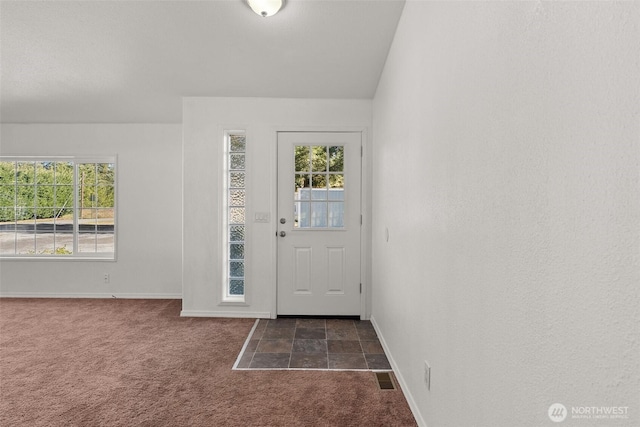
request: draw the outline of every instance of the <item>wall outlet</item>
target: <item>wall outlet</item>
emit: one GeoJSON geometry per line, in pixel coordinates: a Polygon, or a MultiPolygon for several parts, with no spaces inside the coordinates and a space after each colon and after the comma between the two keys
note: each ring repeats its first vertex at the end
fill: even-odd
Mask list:
{"type": "Polygon", "coordinates": [[[104,273],[104,275],[103,279],[105,284],[111,283],[110,282],[110,277],[109,273],[104,273]]]}
{"type": "Polygon", "coordinates": [[[428,362],[425,359],[424,364],[424,381],[428,391],[429,389],[430,391],[431,375],[431,368],[428,362]]]}

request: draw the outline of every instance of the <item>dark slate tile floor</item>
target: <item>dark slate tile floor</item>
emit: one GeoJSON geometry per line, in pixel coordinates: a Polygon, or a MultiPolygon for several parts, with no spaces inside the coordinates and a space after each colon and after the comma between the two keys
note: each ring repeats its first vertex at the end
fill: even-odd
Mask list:
{"type": "Polygon", "coordinates": [[[239,357],[234,369],[298,369],[351,370],[391,370],[391,367],[370,321],[339,319],[282,318],[272,320],[260,319],[252,333],[248,338],[244,350],[239,357]]]}

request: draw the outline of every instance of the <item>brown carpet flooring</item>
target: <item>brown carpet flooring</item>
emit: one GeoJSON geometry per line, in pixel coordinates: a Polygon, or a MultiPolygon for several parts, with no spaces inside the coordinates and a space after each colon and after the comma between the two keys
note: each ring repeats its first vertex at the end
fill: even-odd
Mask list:
{"type": "Polygon", "coordinates": [[[180,300],[0,299],[0,426],[416,426],[402,391],[379,390],[372,372],[292,371],[247,371],[231,370],[236,358],[254,322],[247,319],[180,318],[180,300]]]}

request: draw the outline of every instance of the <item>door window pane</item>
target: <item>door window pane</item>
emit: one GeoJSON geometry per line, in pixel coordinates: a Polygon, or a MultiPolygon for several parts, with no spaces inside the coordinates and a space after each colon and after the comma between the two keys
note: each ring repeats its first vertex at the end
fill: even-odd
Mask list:
{"type": "Polygon", "coordinates": [[[301,145],[294,147],[295,164],[294,183],[295,192],[294,197],[294,228],[344,228],[344,197],[344,146],[301,145]],[[340,201],[340,203],[333,203],[333,201],[340,201]],[[300,173],[309,171],[313,173],[300,173]],[[310,199],[313,203],[307,203],[310,199]]]}

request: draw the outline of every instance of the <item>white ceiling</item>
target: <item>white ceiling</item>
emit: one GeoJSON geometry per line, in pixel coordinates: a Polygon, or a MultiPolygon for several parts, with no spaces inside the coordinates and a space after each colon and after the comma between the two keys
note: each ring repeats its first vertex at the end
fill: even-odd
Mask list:
{"type": "Polygon", "coordinates": [[[404,2],[399,0],[288,0],[279,14],[265,19],[253,13],[244,0],[114,1],[2,1],[0,5],[0,120],[6,123],[174,122],[181,122],[181,96],[285,97],[306,98],[372,98],[389,49],[404,2]]]}

